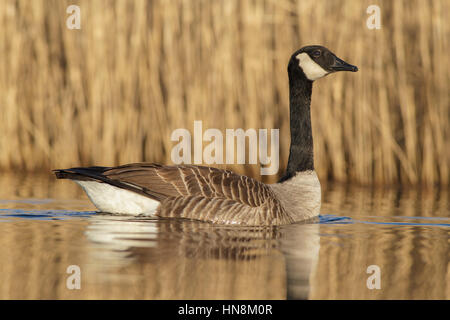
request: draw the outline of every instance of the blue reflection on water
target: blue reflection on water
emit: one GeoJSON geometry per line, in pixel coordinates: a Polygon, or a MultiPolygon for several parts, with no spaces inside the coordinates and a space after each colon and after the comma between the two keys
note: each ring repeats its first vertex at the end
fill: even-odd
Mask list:
{"type": "Polygon", "coordinates": [[[58,210],[32,210],[10,209],[0,209],[0,221],[6,218],[18,218],[40,220],[59,220],[72,218],[87,217],[92,215],[96,213],[95,211],[84,211],[58,210]]]}
{"type": "Polygon", "coordinates": [[[356,223],[364,224],[385,225],[400,226],[422,226],[445,227],[450,227],[450,219],[445,217],[428,217],[394,216],[390,217],[368,216],[364,216],[365,219],[363,220],[356,219],[344,216],[340,216],[329,214],[325,214],[323,215],[319,215],[319,224],[358,224],[356,223]],[[418,222],[411,222],[411,220],[416,221],[418,222]],[[390,220],[392,221],[385,221],[390,220]]]}
{"type": "Polygon", "coordinates": [[[333,215],[329,214],[322,214],[324,215],[319,215],[319,224],[353,224],[354,222],[350,217],[333,215]]]}

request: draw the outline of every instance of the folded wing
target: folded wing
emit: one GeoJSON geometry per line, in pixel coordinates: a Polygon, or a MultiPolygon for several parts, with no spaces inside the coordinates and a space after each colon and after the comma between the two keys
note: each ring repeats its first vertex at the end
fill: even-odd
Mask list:
{"type": "Polygon", "coordinates": [[[156,215],[163,217],[180,217],[226,224],[239,224],[252,225],[288,223],[289,218],[285,214],[283,209],[270,187],[254,179],[236,174],[231,171],[208,167],[190,165],[168,166],[149,163],[138,163],[109,168],[103,167],[78,168],[59,170],[67,173],[88,175],[90,179],[94,179],[100,181],[147,196],[160,202],[156,215]]]}

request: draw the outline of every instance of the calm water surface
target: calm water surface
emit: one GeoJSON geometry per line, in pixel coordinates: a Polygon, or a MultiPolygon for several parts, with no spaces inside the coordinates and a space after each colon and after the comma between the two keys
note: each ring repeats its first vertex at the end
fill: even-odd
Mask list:
{"type": "Polygon", "coordinates": [[[285,299],[450,299],[450,207],[448,190],[428,190],[368,189],[339,185],[324,185],[321,215],[316,221],[276,228],[247,228],[215,226],[199,222],[176,220],[160,220],[94,213],[95,209],[81,190],[68,181],[57,181],[46,175],[30,175],[22,176],[2,174],[0,178],[0,299],[285,299]],[[78,265],[81,271],[81,290],[68,290],[66,284],[69,265],[78,265]],[[380,289],[368,290],[367,279],[372,275],[367,273],[367,267],[376,264],[380,269],[380,289]]]}

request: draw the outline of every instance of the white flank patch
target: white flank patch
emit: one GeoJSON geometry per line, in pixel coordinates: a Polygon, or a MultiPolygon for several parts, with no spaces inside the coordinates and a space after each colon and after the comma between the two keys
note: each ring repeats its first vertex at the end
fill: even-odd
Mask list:
{"type": "Polygon", "coordinates": [[[100,212],[136,215],[144,214],[145,215],[152,215],[159,205],[159,202],[150,198],[138,194],[134,192],[123,189],[104,183],[92,181],[81,181],[73,180],[82,187],[90,199],[100,212]]]}
{"type": "Polygon", "coordinates": [[[303,52],[299,54],[295,57],[299,60],[299,64],[308,79],[312,81],[316,80],[323,77],[329,73],[325,70],[318,64],[312,60],[308,54],[303,52]]]}

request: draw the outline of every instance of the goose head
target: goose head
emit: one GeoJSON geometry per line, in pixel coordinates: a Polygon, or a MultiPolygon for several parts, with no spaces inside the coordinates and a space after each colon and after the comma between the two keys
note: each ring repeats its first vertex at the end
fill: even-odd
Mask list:
{"type": "Polygon", "coordinates": [[[331,73],[342,71],[349,71],[354,72],[359,71],[357,67],[346,62],[339,58],[333,53],[325,47],[317,45],[310,46],[306,46],[295,52],[290,59],[287,72],[295,74],[304,74],[308,80],[313,81],[317,80],[331,73]]]}

